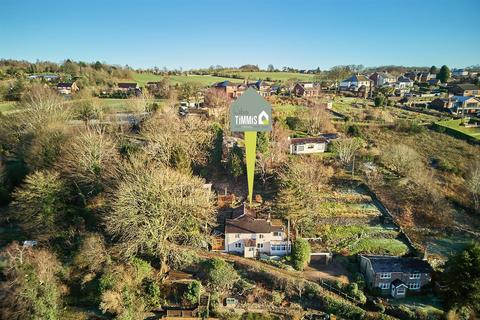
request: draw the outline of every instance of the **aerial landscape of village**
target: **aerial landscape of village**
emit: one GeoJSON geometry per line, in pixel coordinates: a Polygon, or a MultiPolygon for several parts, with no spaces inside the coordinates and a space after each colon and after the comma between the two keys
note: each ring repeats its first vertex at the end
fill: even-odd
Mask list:
{"type": "Polygon", "coordinates": [[[263,0],[226,3],[218,0],[140,1],[85,1],[74,3],[5,0],[0,8],[0,320],[36,320],[247,319],[264,320],[339,319],[480,320],[480,42],[473,22],[480,18],[479,0],[397,1],[263,0]]]}

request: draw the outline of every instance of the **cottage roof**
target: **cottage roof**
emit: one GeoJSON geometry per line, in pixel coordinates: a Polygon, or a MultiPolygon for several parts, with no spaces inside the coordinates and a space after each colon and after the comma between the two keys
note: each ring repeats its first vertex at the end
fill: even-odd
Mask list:
{"type": "Polygon", "coordinates": [[[237,85],[227,80],[224,81],[220,82],[219,82],[215,84],[214,83],[214,87],[220,87],[218,88],[222,87],[233,86],[237,85]]]}
{"type": "Polygon", "coordinates": [[[290,143],[295,145],[311,143],[326,143],[328,140],[326,138],[322,137],[307,137],[303,138],[292,138],[290,139],[290,143]]]}
{"type": "Polygon", "coordinates": [[[383,272],[391,272],[414,273],[432,273],[432,268],[428,262],[419,258],[407,257],[383,256],[362,256],[369,260],[370,260],[374,273],[383,272]]]}
{"type": "Polygon", "coordinates": [[[57,87],[60,88],[68,88],[72,87],[73,83],[72,83],[61,82],[57,84],[57,87]]]}
{"type": "Polygon", "coordinates": [[[117,84],[119,88],[124,88],[126,89],[130,88],[134,88],[134,90],[137,86],[137,83],[119,83],[117,84]]]}
{"type": "Polygon", "coordinates": [[[265,219],[257,219],[247,215],[245,215],[235,219],[227,219],[225,226],[225,233],[269,233],[277,231],[283,231],[283,226],[272,225],[271,222],[265,219]]]}
{"type": "Polygon", "coordinates": [[[347,82],[351,82],[368,81],[372,81],[364,75],[354,75],[342,81],[347,82]]]}
{"type": "Polygon", "coordinates": [[[400,76],[397,81],[399,82],[403,82],[407,83],[414,82],[411,79],[405,76],[400,76]]]}

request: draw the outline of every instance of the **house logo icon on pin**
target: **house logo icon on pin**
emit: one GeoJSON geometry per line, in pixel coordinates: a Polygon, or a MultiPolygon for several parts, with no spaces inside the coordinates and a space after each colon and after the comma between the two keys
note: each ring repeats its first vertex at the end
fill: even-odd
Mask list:
{"type": "Polygon", "coordinates": [[[268,114],[264,111],[263,111],[259,114],[258,119],[259,124],[265,125],[269,125],[269,118],[268,114]]]}

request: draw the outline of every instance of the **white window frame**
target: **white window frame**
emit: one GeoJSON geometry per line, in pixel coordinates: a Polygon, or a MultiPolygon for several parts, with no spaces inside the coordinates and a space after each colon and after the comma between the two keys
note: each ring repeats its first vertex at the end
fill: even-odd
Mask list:
{"type": "Polygon", "coordinates": [[[235,243],[235,248],[242,248],[242,243],[238,242],[235,243]]]}
{"type": "Polygon", "coordinates": [[[257,246],[258,247],[256,248],[263,249],[264,246],[263,243],[258,243],[257,246]]]}
{"type": "Polygon", "coordinates": [[[408,286],[409,290],[416,290],[420,289],[420,283],[416,282],[412,283],[409,283],[408,286]]]}
{"type": "Polygon", "coordinates": [[[235,234],[235,238],[238,238],[236,239],[240,238],[240,234],[236,233],[238,234],[235,234]]]}
{"type": "Polygon", "coordinates": [[[410,279],[420,279],[421,277],[421,273],[410,273],[409,278],[410,279]]]}
{"type": "Polygon", "coordinates": [[[380,279],[391,279],[392,275],[391,273],[380,273],[380,279]]]}
{"type": "Polygon", "coordinates": [[[273,231],[273,236],[276,237],[281,236],[281,232],[279,231],[275,231],[274,233],[273,231]]]}
{"type": "Polygon", "coordinates": [[[259,239],[263,239],[264,237],[264,235],[262,234],[260,234],[258,235],[259,239]]]}
{"type": "Polygon", "coordinates": [[[390,289],[390,283],[386,282],[386,283],[381,282],[383,283],[379,283],[378,287],[381,289],[390,289]]]}

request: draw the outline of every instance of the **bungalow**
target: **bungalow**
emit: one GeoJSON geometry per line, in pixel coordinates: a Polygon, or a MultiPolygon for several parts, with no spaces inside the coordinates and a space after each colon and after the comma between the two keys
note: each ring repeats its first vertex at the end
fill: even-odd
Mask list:
{"type": "Polygon", "coordinates": [[[438,98],[429,103],[431,107],[441,111],[447,111],[453,114],[480,114],[480,99],[470,96],[451,96],[447,98],[438,98]]]}
{"type": "Polygon", "coordinates": [[[59,94],[69,95],[78,91],[79,89],[75,82],[67,83],[63,82],[59,82],[56,87],[59,94]]]}
{"type": "Polygon", "coordinates": [[[138,84],[136,83],[118,83],[117,86],[117,91],[126,92],[126,93],[135,92],[138,90],[140,90],[138,84]]]}
{"type": "Polygon", "coordinates": [[[289,138],[290,144],[289,149],[290,147],[290,154],[303,154],[322,153],[326,150],[328,142],[327,138],[321,137],[308,137],[304,138],[289,138]]]}
{"type": "Polygon", "coordinates": [[[261,254],[266,254],[272,256],[284,256],[290,253],[290,242],[287,238],[287,234],[282,222],[276,222],[269,219],[260,219],[256,217],[255,213],[244,204],[240,207],[235,209],[233,217],[225,220],[225,252],[241,254],[245,257],[253,258],[261,254]]]}
{"type": "Polygon", "coordinates": [[[422,288],[429,284],[431,281],[432,268],[426,260],[410,257],[382,256],[378,256],[360,255],[360,269],[365,278],[366,284],[369,288],[379,288],[382,295],[386,295],[390,294],[393,298],[401,298],[406,296],[407,292],[420,292],[422,288]]]}
{"type": "Polygon", "coordinates": [[[385,72],[376,72],[371,75],[370,75],[369,79],[373,81],[373,85],[378,86],[389,85],[395,83],[397,79],[393,76],[385,72]]]}
{"type": "Polygon", "coordinates": [[[452,86],[449,87],[449,92],[457,96],[473,96],[480,97],[480,89],[477,85],[469,83],[464,83],[462,84],[456,84],[452,86]]]}
{"type": "Polygon", "coordinates": [[[340,82],[340,88],[341,90],[360,91],[358,90],[364,87],[366,91],[370,91],[371,89],[372,80],[363,75],[354,75],[340,82]]]}
{"type": "Polygon", "coordinates": [[[296,83],[292,90],[292,93],[297,96],[302,97],[315,97],[320,95],[320,87],[316,85],[313,83],[296,83]]]}

